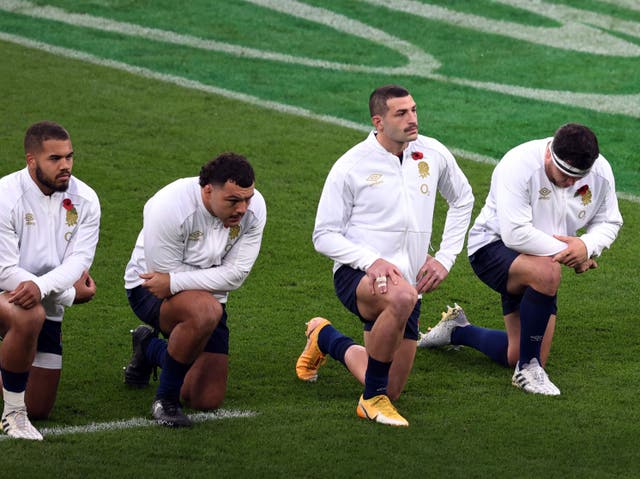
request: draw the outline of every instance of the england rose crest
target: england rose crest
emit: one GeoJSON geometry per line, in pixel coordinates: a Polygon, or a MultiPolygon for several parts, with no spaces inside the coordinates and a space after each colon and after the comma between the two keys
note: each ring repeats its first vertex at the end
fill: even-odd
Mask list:
{"type": "Polygon", "coordinates": [[[576,192],[574,196],[576,197],[580,195],[582,203],[585,206],[591,203],[592,199],[592,194],[590,190],[588,185],[585,184],[580,187],[576,192]]]}
{"type": "Polygon", "coordinates": [[[66,210],[66,222],[67,226],[76,226],[78,219],[78,214],[76,209],[72,202],[69,198],[65,198],[62,203],[63,208],[66,210]]]}

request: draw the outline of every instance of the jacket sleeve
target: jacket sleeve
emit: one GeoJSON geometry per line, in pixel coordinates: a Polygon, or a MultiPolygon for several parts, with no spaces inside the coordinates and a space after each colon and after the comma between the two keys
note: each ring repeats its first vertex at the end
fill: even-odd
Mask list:
{"type": "Polygon", "coordinates": [[[247,229],[223,258],[220,265],[209,268],[175,272],[170,273],[171,277],[171,294],[186,290],[202,290],[221,293],[232,291],[240,287],[248,276],[259,254],[264,229],[266,222],[266,208],[262,207],[256,211],[257,215],[253,219],[247,229]]]}
{"type": "Polygon", "coordinates": [[[438,190],[448,203],[448,208],[440,246],[434,257],[448,270],[451,269],[457,256],[462,250],[466,234],[470,223],[474,200],[471,187],[466,177],[451,154],[445,155],[446,166],[439,179],[438,190]]]}
{"type": "Polygon", "coordinates": [[[361,245],[357,245],[346,238],[344,234],[351,214],[354,196],[346,177],[345,173],[334,166],[327,177],[323,189],[318,206],[312,240],[316,251],[341,264],[348,265],[353,268],[366,271],[376,259],[380,257],[379,253],[361,245]]]}
{"type": "Polygon", "coordinates": [[[0,207],[0,290],[9,291],[13,291],[22,281],[35,281],[37,276],[18,266],[20,254],[18,234],[15,227],[15,223],[14,212],[10,205],[5,205],[3,201],[0,207]]]}

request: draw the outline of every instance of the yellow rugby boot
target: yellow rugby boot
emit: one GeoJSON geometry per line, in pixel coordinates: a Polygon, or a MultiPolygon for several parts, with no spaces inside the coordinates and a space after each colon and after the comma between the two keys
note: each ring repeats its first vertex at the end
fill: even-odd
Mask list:
{"type": "Polygon", "coordinates": [[[327,359],[318,346],[318,336],[321,329],[327,325],[331,324],[329,320],[320,317],[316,317],[307,322],[306,335],[308,339],[305,347],[298,359],[296,365],[296,373],[298,378],[303,381],[310,382],[315,382],[318,376],[317,372],[320,366],[324,364],[327,359]]]}
{"type": "Polygon", "coordinates": [[[366,400],[361,396],[358,403],[357,410],[357,415],[362,418],[386,425],[407,427],[409,424],[407,420],[399,414],[397,410],[386,395],[378,395],[366,400]]]}

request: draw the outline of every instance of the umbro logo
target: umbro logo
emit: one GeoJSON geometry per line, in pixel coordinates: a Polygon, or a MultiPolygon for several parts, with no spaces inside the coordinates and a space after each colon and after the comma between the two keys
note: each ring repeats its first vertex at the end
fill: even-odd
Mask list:
{"type": "Polygon", "coordinates": [[[374,186],[383,183],[382,179],[383,175],[379,173],[374,173],[370,175],[369,175],[366,180],[369,184],[369,186],[374,186]]]}
{"type": "Polygon", "coordinates": [[[539,195],[540,193],[539,199],[543,200],[547,200],[550,199],[551,190],[549,188],[545,187],[544,187],[539,190],[539,195]]]}

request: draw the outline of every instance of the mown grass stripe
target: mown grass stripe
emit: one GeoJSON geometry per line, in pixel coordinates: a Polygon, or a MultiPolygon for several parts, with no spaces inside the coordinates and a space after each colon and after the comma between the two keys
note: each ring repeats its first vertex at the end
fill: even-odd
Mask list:
{"type": "MultiPolygon", "coordinates": [[[[37,18],[47,19],[75,26],[81,26],[103,31],[118,32],[126,35],[223,52],[234,55],[321,68],[395,75],[414,75],[445,83],[449,83],[519,97],[583,108],[604,113],[618,114],[640,118],[640,94],[605,94],[543,89],[454,77],[435,73],[440,64],[433,56],[410,43],[401,40],[361,22],[337,14],[329,10],[310,6],[294,0],[246,0],[255,4],[296,17],[328,26],[338,31],[366,39],[397,51],[408,59],[408,64],[400,68],[370,67],[359,65],[348,65],[280,54],[274,52],[257,50],[138,25],[85,14],[77,14],[54,7],[40,7],[23,0],[0,0],[0,9],[37,18]]],[[[625,42],[622,50],[637,49],[634,44],[625,42]]],[[[513,28],[502,27],[501,32],[515,35],[513,28]]],[[[428,18],[436,13],[430,8],[422,14],[428,18]]],[[[547,36],[543,30],[534,30],[539,32],[538,36],[547,36]]],[[[610,49],[613,42],[605,42],[610,49]]],[[[571,23],[576,28],[585,26],[571,23]]],[[[427,6],[422,5],[415,14],[427,6]]],[[[630,26],[632,35],[637,32],[630,26]]],[[[372,3],[380,3],[373,0],[368,0],[372,3]]],[[[435,15],[442,21],[441,15],[435,15]]]]}
{"type": "MultiPolygon", "coordinates": [[[[145,68],[117,61],[102,58],[83,52],[52,45],[20,36],[0,32],[0,40],[16,44],[28,48],[44,51],[48,53],[126,72],[138,76],[176,85],[180,87],[204,92],[243,102],[258,107],[327,123],[364,132],[370,131],[371,126],[358,123],[328,115],[319,114],[303,108],[263,99],[247,94],[205,84],[178,76],[161,73],[145,68]]],[[[498,160],[494,158],[454,147],[450,147],[451,152],[458,157],[481,163],[496,164],[498,160]]],[[[640,204],[640,197],[632,194],[618,192],[618,197],[636,203],[640,204]]]]}

